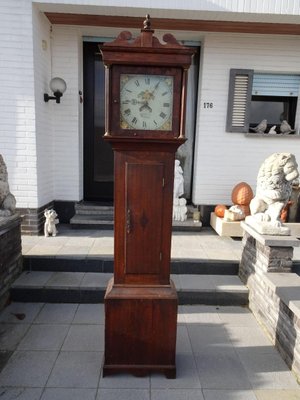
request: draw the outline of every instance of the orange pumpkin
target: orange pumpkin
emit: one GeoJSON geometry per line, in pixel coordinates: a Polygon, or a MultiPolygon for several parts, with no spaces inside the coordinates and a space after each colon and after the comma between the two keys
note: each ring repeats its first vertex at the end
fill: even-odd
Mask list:
{"type": "Polygon", "coordinates": [[[240,205],[249,205],[253,197],[254,197],[252,189],[248,183],[244,182],[240,182],[233,188],[232,192],[231,197],[233,204],[240,205]]]}
{"type": "Polygon", "coordinates": [[[281,213],[280,218],[282,222],[287,222],[288,217],[289,213],[289,209],[294,202],[290,201],[288,201],[288,202],[285,206],[281,211],[281,213]]]}
{"type": "Polygon", "coordinates": [[[220,204],[216,206],[214,211],[216,215],[217,216],[221,218],[225,217],[224,216],[225,210],[228,208],[225,205],[221,204],[220,204]]]}

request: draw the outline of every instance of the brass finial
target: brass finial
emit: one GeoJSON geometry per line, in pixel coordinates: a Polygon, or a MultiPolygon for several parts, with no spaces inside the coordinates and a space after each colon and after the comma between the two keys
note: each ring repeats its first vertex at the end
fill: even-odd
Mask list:
{"type": "Polygon", "coordinates": [[[151,30],[151,26],[150,15],[148,14],[147,13],[146,18],[143,23],[143,29],[146,30],[151,30]]]}

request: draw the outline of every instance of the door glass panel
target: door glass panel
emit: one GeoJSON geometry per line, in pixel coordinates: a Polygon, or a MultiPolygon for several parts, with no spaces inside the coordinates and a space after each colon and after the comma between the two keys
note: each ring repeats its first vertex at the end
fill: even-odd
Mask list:
{"type": "Polygon", "coordinates": [[[84,157],[84,200],[110,202],[113,198],[113,151],[110,145],[103,140],[103,136],[105,133],[105,69],[103,65],[99,48],[98,43],[88,42],[83,42],[83,86],[84,100],[83,104],[84,112],[84,132],[83,139],[84,147],[83,151],[84,157]]]}
{"type": "Polygon", "coordinates": [[[103,63],[101,59],[95,59],[95,74],[94,97],[94,173],[94,181],[101,182],[113,181],[113,153],[111,149],[111,145],[103,140],[103,136],[105,132],[105,91],[104,87],[105,81],[105,71],[103,63]]]}

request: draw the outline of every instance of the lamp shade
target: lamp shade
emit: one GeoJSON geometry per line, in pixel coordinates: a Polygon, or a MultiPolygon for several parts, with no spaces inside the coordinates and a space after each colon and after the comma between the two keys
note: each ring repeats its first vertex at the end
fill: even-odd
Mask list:
{"type": "Polygon", "coordinates": [[[65,81],[61,78],[57,77],[55,77],[51,79],[49,86],[53,93],[59,92],[59,93],[63,94],[66,90],[67,86],[65,81]]]}

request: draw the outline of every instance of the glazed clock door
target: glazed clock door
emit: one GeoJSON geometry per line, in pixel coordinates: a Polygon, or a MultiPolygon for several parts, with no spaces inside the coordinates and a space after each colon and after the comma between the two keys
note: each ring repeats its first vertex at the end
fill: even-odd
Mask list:
{"type": "Polygon", "coordinates": [[[127,137],[166,139],[179,137],[180,127],[181,84],[183,77],[181,68],[173,67],[164,67],[116,65],[111,68],[113,77],[112,81],[109,101],[111,108],[111,113],[108,119],[107,135],[127,137]]]}
{"type": "Polygon", "coordinates": [[[172,129],[173,95],[173,76],[159,75],[131,74],[120,74],[120,123],[122,129],[155,130],[160,130],[167,131],[172,129]]]}
{"type": "Polygon", "coordinates": [[[125,272],[126,278],[135,281],[139,281],[143,275],[146,275],[154,277],[159,275],[161,266],[162,258],[161,246],[162,240],[162,233],[164,190],[164,164],[159,162],[146,164],[127,162],[125,167],[126,195],[126,223],[125,246],[125,272]]]}

